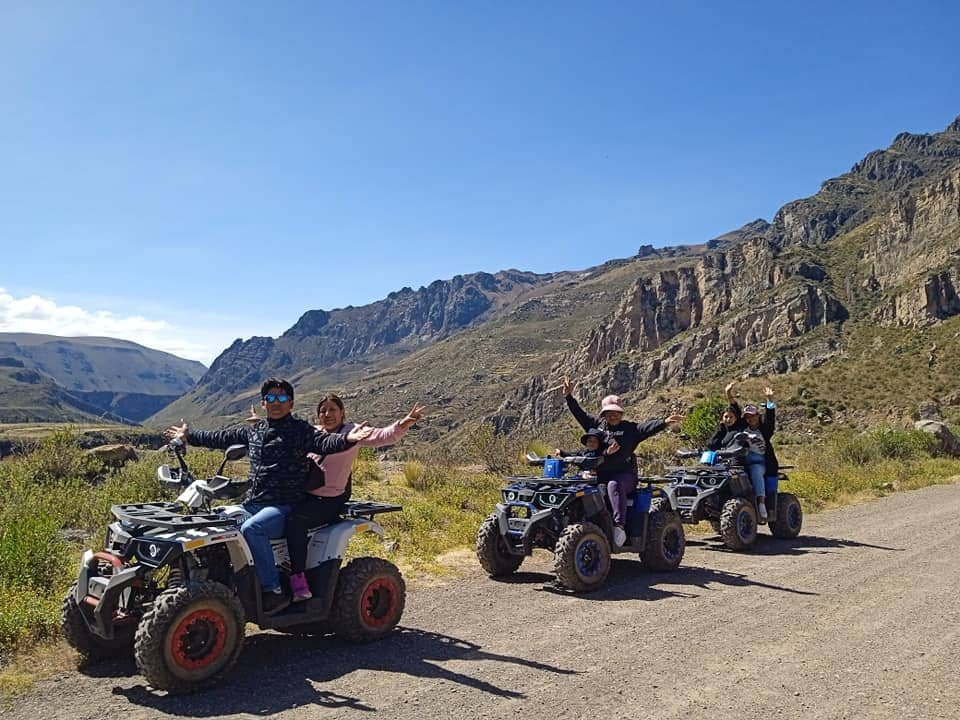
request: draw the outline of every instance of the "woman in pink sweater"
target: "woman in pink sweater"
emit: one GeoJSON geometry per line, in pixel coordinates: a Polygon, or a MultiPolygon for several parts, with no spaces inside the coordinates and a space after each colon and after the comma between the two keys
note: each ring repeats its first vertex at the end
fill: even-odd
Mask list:
{"type": "MultiPolygon", "coordinates": [[[[308,491],[308,498],[296,505],[287,519],[286,532],[292,572],[290,582],[294,602],[306,600],[312,597],[304,572],[307,552],[307,533],[310,528],[334,521],[339,515],[351,494],[351,469],[361,446],[377,447],[395,444],[412,425],[421,419],[424,407],[416,402],[413,409],[403,418],[384,428],[374,428],[371,434],[343,452],[326,456],[307,454],[323,470],[324,482],[322,486],[308,491]]],[[[345,421],[345,408],[342,399],[334,394],[328,394],[320,400],[317,407],[318,423],[317,427],[327,432],[346,435],[358,424],[345,421]]]]}

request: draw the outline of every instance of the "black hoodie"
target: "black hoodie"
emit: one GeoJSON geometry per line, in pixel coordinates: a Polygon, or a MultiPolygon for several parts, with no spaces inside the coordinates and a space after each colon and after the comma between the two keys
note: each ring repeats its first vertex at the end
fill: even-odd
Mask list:
{"type": "Polygon", "coordinates": [[[603,463],[597,469],[598,477],[601,481],[607,480],[624,471],[637,472],[637,463],[634,451],[639,443],[665,429],[666,425],[663,419],[651,419],[643,423],[637,423],[622,420],[615,426],[610,426],[605,419],[587,414],[580,406],[572,395],[567,395],[566,400],[568,408],[584,430],[599,428],[607,433],[608,442],[616,441],[620,447],[616,453],[605,456],[603,463]]]}

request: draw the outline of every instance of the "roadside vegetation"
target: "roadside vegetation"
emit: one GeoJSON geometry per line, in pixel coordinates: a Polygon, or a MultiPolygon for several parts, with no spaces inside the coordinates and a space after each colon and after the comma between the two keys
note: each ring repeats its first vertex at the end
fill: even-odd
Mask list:
{"type": "MultiPolygon", "coordinates": [[[[58,637],[60,599],[76,574],[76,565],[83,547],[99,547],[110,517],[110,505],[173,496],[156,480],[156,466],[168,460],[164,453],[144,452],[139,460],[107,473],[79,447],[76,433],[62,429],[46,438],[34,452],[0,462],[0,695],[18,684],[9,662],[19,652],[58,637]]],[[[489,429],[479,428],[466,447],[454,452],[442,449],[400,461],[384,462],[365,448],[354,466],[354,496],[402,504],[403,512],[378,516],[387,533],[386,544],[369,535],[354,543],[353,553],[389,555],[405,572],[421,578],[455,572],[444,556],[459,549],[462,558],[470,555],[478,525],[498,499],[502,475],[527,472],[521,457],[530,449],[542,455],[554,449],[542,440],[519,441],[495,437],[489,429]]],[[[920,432],[881,426],[864,433],[837,431],[815,443],[785,435],[777,446],[782,463],[795,465],[784,488],[799,495],[807,512],[901,490],[954,481],[960,476],[960,460],[939,456],[935,440],[920,432]]],[[[641,445],[639,456],[642,474],[656,474],[669,464],[677,447],[695,442],[664,433],[641,445]]],[[[198,478],[214,471],[221,455],[217,452],[191,448],[188,460],[198,478]]],[[[688,422],[708,425],[696,408],[688,415],[688,422]]],[[[579,433],[572,430],[564,443],[575,447],[579,433]]],[[[236,475],[244,473],[244,461],[231,468],[236,475]]]]}

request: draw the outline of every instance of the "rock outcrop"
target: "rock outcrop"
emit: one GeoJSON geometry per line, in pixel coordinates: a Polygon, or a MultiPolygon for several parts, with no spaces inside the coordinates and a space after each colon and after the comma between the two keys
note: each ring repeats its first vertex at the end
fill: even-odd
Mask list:
{"type": "MultiPolygon", "coordinates": [[[[826,325],[839,326],[855,312],[892,324],[920,326],[960,314],[960,132],[960,117],[942,134],[926,135],[899,134],[889,149],[871,152],[844,176],[825,182],[817,196],[788,203],[776,213],[772,224],[754,223],[708,244],[708,252],[694,263],[639,276],[604,323],[589,333],[577,350],[562,357],[552,370],[579,376],[587,394],[636,392],[642,395],[654,387],[687,382],[746,353],[759,359],[750,366],[754,373],[783,373],[821,365],[840,352],[840,343],[828,335],[811,342],[790,342],[826,325]]],[[[505,401],[492,419],[510,418],[506,425],[519,426],[551,420],[560,412],[555,402],[536,395],[544,380],[536,376],[505,401]]]]}

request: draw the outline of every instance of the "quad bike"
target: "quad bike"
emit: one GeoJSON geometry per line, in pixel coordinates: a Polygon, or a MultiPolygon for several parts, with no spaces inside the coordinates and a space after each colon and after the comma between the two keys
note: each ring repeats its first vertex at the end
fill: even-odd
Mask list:
{"type": "Polygon", "coordinates": [[[654,508],[650,502],[659,491],[653,485],[658,478],[640,478],[640,485],[628,500],[628,514],[625,525],[627,540],[623,546],[616,546],[613,540],[613,523],[605,488],[588,469],[597,459],[587,457],[541,458],[532,453],[526,457],[530,465],[544,467],[542,476],[510,476],[501,491],[502,500],[480,526],[476,544],[478,560],[490,577],[506,576],[516,571],[536,547],[554,552],[554,568],[559,586],[575,592],[591,591],[602,586],[608,574],[612,553],[638,553],[643,563],[653,571],[672,571],[680,564],[685,550],[683,526],[666,496],[654,508]]]}
{"type": "MultiPolygon", "coordinates": [[[[185,444],[175,439],[168,447],[180,467],[160,466],[157,475],[163,483],[183,489],[176,501],[113,505],[111,510],[116,520],[108,528],[103,552],[84,551],[77,580],[62,601],[62,634],[87,659],[132,652],[139,670],[154,688],[175,692],[189,692],[212,684],[228,673],[242,650],[245,622],[272,629],[291,631],[327,627],[348,641],[365,642],[382,638],[398,624],[405,604],[405,585],[399,570],[391,562],[375,557],[358,557],[342,565],[349,538],[364,531],[383,536],[383,529],[372,519],[376,514],[402,510],[400,506],[374,502],[348,502],[340,520],[310,530],[306,574],[313,597],[270,617],[263,612],[260,585],[251,553],[239,527],[250,515],[240,506],[212,507],[212,501],[238,498],[250,483],[221,476],[227,461],[244,457],[246,446],[230,446],[214,478],[194,479],[185,461],[185,444]]],[[[271,541],[282,584],[288,587],[289,567],[286,539],[271,541]]]]}
{"type": "MultiPolygon", "coordinates": [[[[669,468],[665,477],[669,482],[664,491],[683,523],[694,524],[707,519],[727,547],[734,550],[746,550],[753,546],[757,539],[758,527],[757,499],[746,469],[739,463],[747,449],[739,443],[721,450],[679,450],[676,455],[682,459],[698,458],[698,464],[669,468]]],[[[801,506],[796,496],[790,493],[778,492],[779,481],[787,476],[781,473],[778,478],[767,478],[766,483],[766,507],[769,519],[768,523],[772,536],[780,538],[794,538],[801,531],[803,515],[801,506]]]]}

